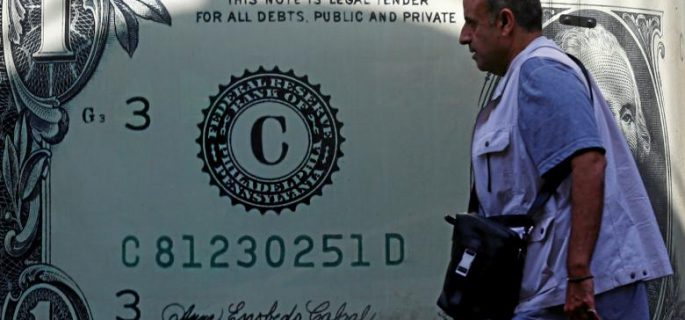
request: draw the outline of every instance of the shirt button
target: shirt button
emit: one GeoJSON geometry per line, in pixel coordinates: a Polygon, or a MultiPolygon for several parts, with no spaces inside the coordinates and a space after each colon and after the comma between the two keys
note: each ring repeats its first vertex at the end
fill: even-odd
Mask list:
{"type": "Polygon", "coordinates": [[[630,275],[631,279],[635,279],[636,278],[636,274],[635,273],[631,273],[630,275]]]}
{"type": "Polygon", "coordinates": [[[485,147],[489,147],[490,144],[489,141],[486,141],[485,143],[485,147]]]}

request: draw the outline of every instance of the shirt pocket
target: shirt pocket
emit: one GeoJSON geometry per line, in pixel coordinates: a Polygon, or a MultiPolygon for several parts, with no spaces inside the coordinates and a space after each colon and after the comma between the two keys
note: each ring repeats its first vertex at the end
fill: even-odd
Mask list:
{"type": "Polygon", "coordinates": [[[551,216],[543,219],[535,225],[529,236],[529,241],[520,296],[522,300],[544,292],[552,288],[556,287],[557,283],[552,267],[549,263],[551,255],[561,254],[558,252],[552,252],[553,242],[554,237],[550,234],[553,233],[555,217],[551,216]]]}
{"type": "Polygon", "coordinates": [[[488,132],[482,135],[476,142],[474,146],[475,155],[480,156],[492,153],[501,152],[505,150],[510,143],[510,131],[506,129],[499,129],[494,131],[488,132]]]}
{"type": "Polygon", "coordinates": [[[506,129],[501,129],[489,132],[480,136],[474,144],[474,156],[479,168],[477,174],[481,178],[485,178],[487,191],[492,193],[493,185],[493,179],[495,180],[494,185],[505,188],[511,186],[513,177],[507,177],[507,172],[511,172],[505,168],[505,152],[510,144],[510,130],[506,129]]]}

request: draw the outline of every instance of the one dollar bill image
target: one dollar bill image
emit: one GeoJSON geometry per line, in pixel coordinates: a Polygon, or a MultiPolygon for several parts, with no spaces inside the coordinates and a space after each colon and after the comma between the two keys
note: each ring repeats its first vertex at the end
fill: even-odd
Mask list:
{"type": "MultiPolygon", "coordinates": [[[[448,258],[450,230],[441,217],[465,205],[468,199],[470,136],[484,77],[457,42],[463,20],[461,2],[440,0],[2,0],[2,43],[0,57],[0,142],[0,319],[216,319],[340,319],[443,319],[436,304],[448,258]]],[[[671,182],[677,175],[669,157],[672,140],[665,116],[674,97],[668,78],[660,74],[671,62],[660,54],[679,47],[666,30],[667,6],[622,6],[617,3],[544,3],[546,36],[574,31],[559,19],[563,14],[593,17],[624,49],[640,109],[640,131],[632,148],[645,179],[663,233],[675,262],[680,230],[671,182]]],[[[679,277],[650,286],[650,303],[655,319],[681,318],[679,277]]]]}

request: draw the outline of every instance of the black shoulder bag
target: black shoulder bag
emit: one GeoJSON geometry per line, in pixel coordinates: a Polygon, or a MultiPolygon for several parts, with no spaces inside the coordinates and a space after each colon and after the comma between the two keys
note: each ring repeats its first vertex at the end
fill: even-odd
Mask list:
{"type": "MultiPolygon", "coordinates": [[[[518,302],[529,235],[535,224],[533,216],[547,201],[568,174],[569,170],[553,179],[544,182],[533,204],[526,214],[518,215],[504,215],[487,218],[474,214],[460,214],[444,217],[453,227],[451,255],[442,290],[437,304],[447,315],[460,320],[483,320],[487,319],[498,320],[511,319],[518,302]]],[[[477,212],[478,204],[474,188],[472,186],[469,212],[477,212]]],[[[590,81],[586,68],[574,57],[569,55],[580,67],[590,85],[590,81]]],[[[590,86],[590,98],[593,102],[592,90],[590,86]]]]}
{"type": "Polygon", "coordinates": [[[535,224],[532,215],[545,204],[561,180],[557,180],[552,187],[546,182],[527,214],[517,215],[504,215],[487,218],[474,214],[458,214],[444,218],[453,226],[451,255],[438,305],[446,314],[456,319],[472,320],[489,319],[497,320],[504,319],[511,319],[518,302],[529,235],[535,224]]]}

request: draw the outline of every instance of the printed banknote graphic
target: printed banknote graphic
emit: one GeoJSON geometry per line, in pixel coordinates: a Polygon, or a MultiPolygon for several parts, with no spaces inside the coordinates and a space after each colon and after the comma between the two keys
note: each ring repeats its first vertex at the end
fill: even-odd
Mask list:
{"type": "MultiPolygon", "coordinates": [[[[461,23],[461,2],[431,0],[2,0],[0,67],[0,319],[325,319],[441,319],[435,303],[448,251],[449,229],[441,222],[445,211],[463,206],[467,198],[469,124],[476,112],[481,76],[456,41],[461,23]]],[[[680,44],[667,40],[663,6],[652,10],[589,3],[581,5],[545,2],[545,34],[570,52],[579,52],[609,99],[640,168],[670,252],[673,257],[681,244],[673,241],[679,223],[672,205],[674,178],[665,113],[669,106],[662,75],[665,51],[680,44]],[[596,18],[597,28],[589,29],[560,24],[560,17],[570,14],[596,18]],[[603,44],[612,49],[592,50],[603,44]]],[[[655,320],[684,318],[678,275],[650,285],[650,301],[655,320]]]]}

